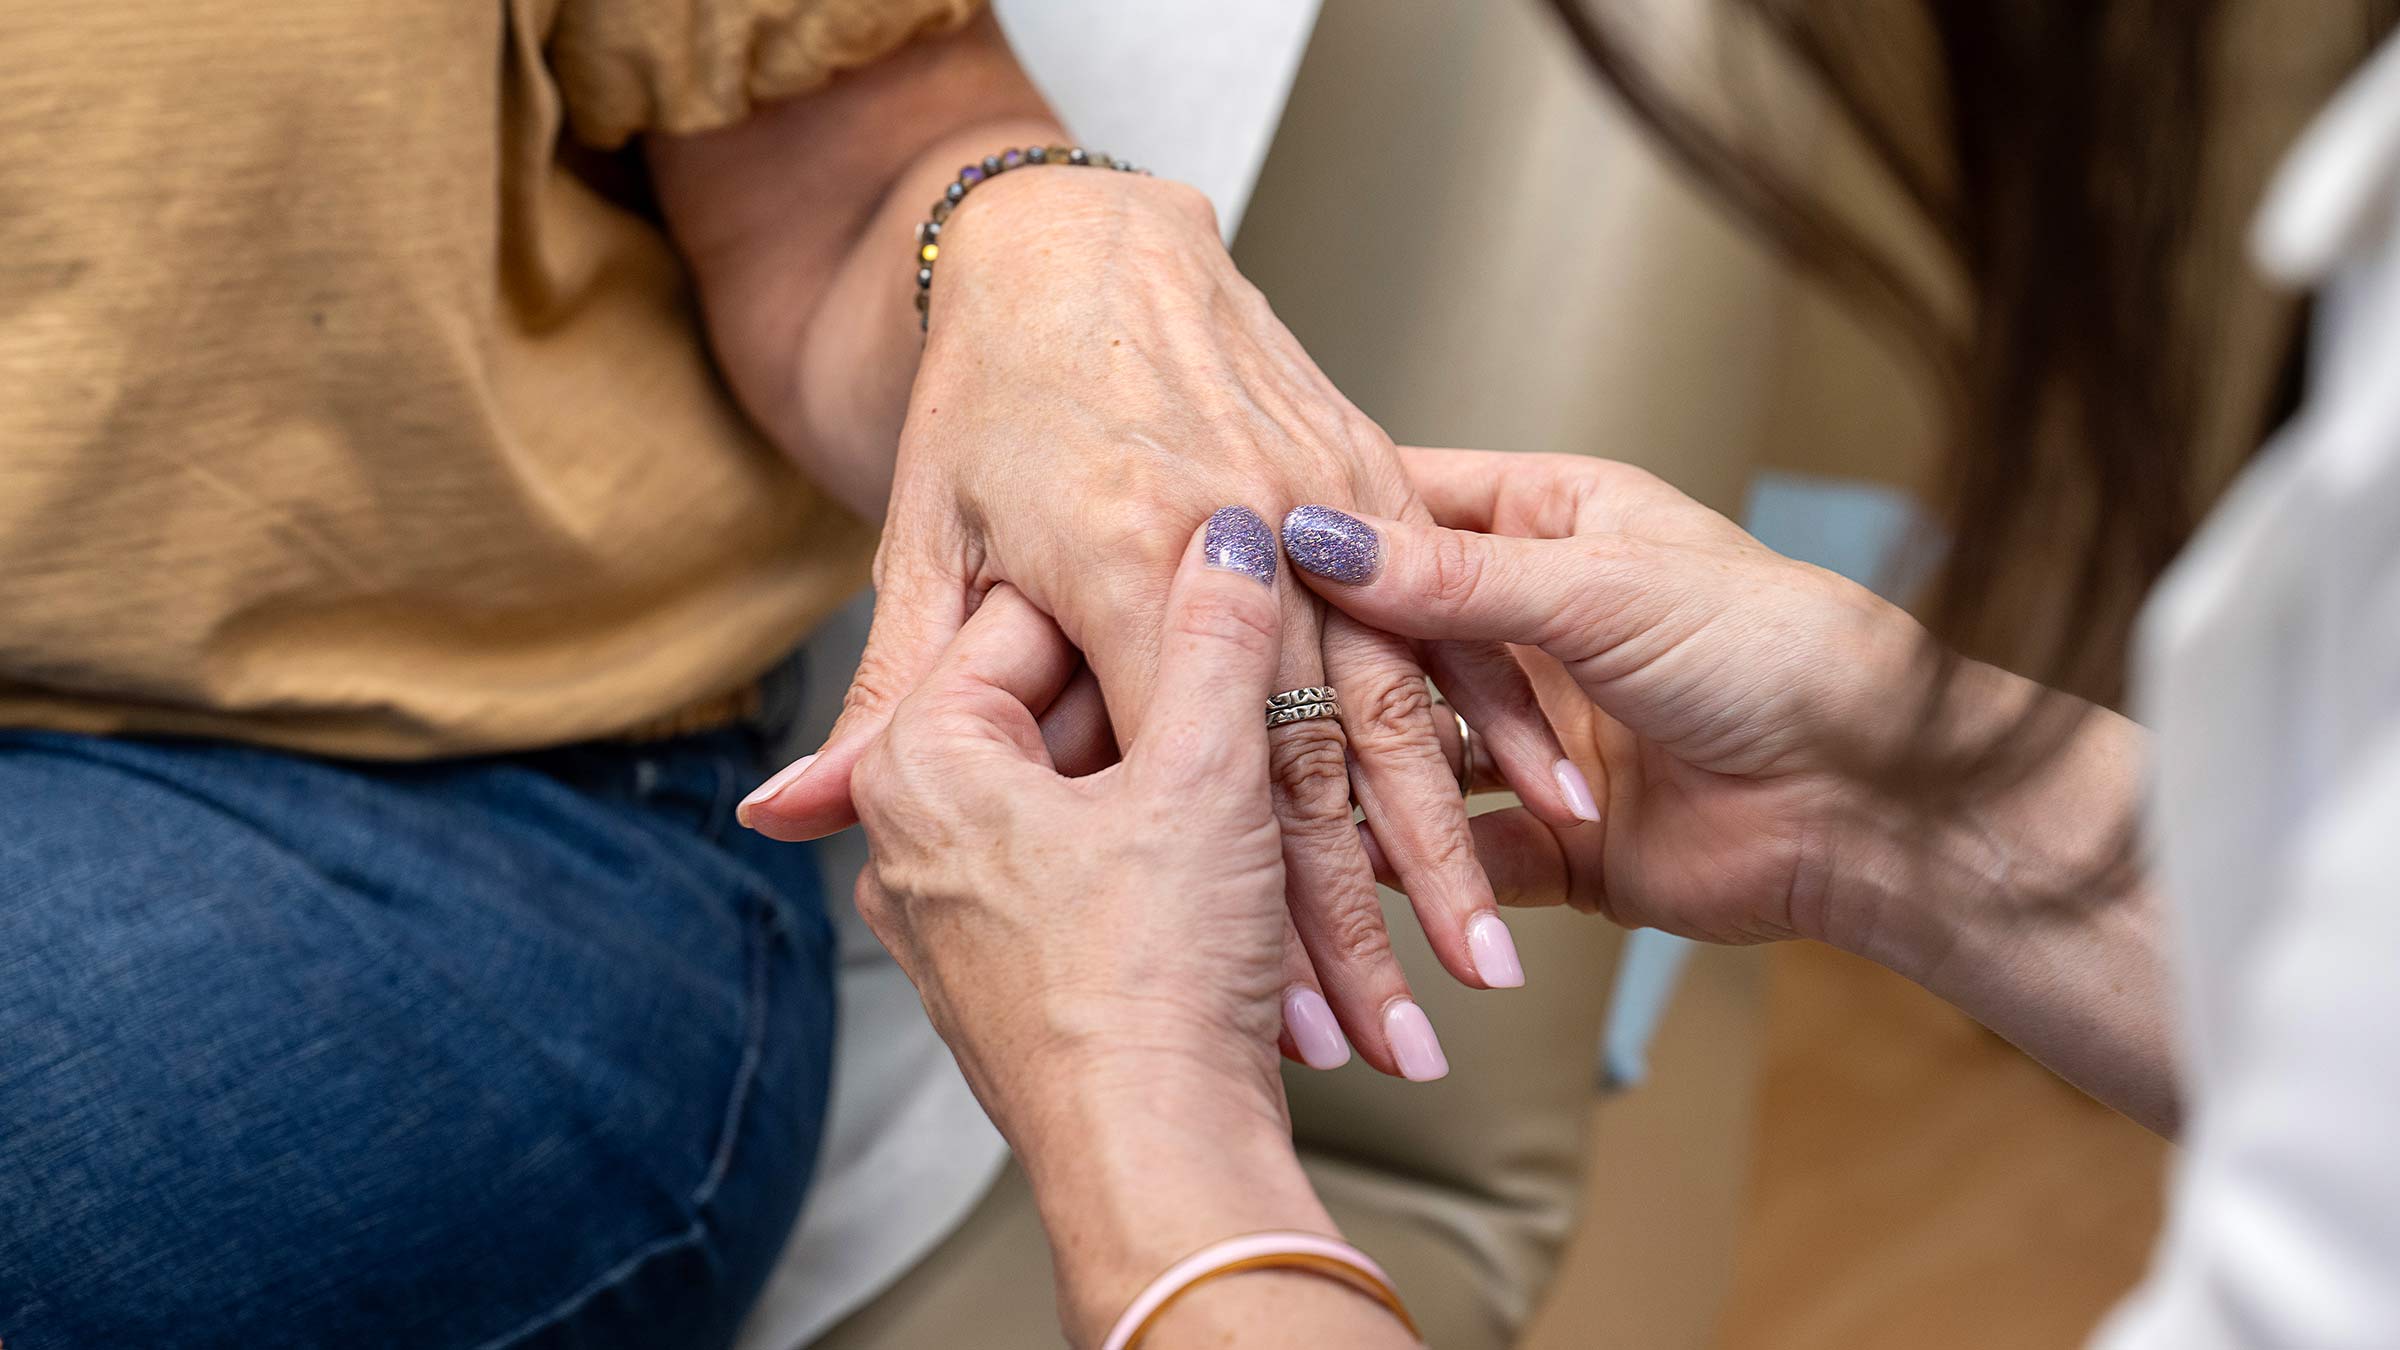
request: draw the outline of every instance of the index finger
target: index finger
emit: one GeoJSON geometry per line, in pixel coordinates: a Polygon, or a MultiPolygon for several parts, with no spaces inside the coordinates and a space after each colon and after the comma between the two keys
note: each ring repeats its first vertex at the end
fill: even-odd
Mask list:
{"type": "Polygon", "coordinates": [[[1420,639],[1493,640],[1548,647],[1558,640],[1606,646],[1642,629],[1657,607],[1633,564],[1643,552],[1638,542],[1613,534],[1554,540],[1492,535],[1400,520],[1358,516],[1314,504],[1288,512],[1283,525],[1284,550],[1309,586],[1333,605],[1385,632],[1420,639]]]}

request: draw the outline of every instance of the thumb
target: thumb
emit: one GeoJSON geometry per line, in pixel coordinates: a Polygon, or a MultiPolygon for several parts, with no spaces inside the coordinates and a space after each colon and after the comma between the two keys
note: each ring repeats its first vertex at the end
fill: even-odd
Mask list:
{"type": "Polygon", "coordinates": [[[1539,647],[1570,664],[1639,636],[1657,622],[1668,599],[1661,592],[1649,544],[1622,534],[1600,533],[1557,539],[1531,539],[1478,533],[1383,518],[1361,518],[1322,506],[1301,506],[1286,515],[1282,546],[1304,582],[1326,601],[1372,627],[1410,638],[1501,641],[1539,647]]]}
{"type": "Polygon", "coordinates": [[[741,824],[777,840],[796,841],[825,837],[857,822],[850,791],[851,773],[891,719],[900,702],[922,681],[966,621],[968,595],[963,579],[919,566],[895,566],[887,571],[878,588],[868,637],[841,713],[823,747],[772,776],[744,799],[735,812],[741,824]]]}
{"type": "Polygon", "coordinates": [[[1263,795],[1269,774],[1264,705],[1272,690],[1280,652],[1282,617],[1274,588],[1276,561],[1273,534],[1256,511],[1231,505],[1216,512],[1193,538],[1171,586],[1163,622],[1158,681],[1149,708],[1133,739],[1128,759],[1184,781],[1229,781],[1258,784],[1263,795]]]}

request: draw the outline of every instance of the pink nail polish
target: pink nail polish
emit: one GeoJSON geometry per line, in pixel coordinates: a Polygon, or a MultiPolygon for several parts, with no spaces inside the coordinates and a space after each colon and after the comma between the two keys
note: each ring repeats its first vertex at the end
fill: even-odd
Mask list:
{"type": "Polygon", "coordinates": [[[1443,1078],[1449,1071],[1447,1059],[1428,1018],[1416,1003],[1404,999],[1391,1005],[1384,1014],[1384,1028],[1402,1076],[1412,1081],[1425,1082],[1443,1078]]]}
{"type": "Polygon", "coordinates": [[[1473,920],[1467,930],[1471,958],[1478,974],[1491,988],[1518,988],[1525,984],[1524,971],[1511,934],[1505,922],[1496,914],[1486,913],[1473,920]]]}
{"type": "Polygon", "coordinates": [[[818,755],[812,754],[795,761],[768,779],[744,798],[737,807],[737,819],[753,807],[764,803],[805,774],[818,755]]]}
{"type": "Polygon", "coordinates": [[[1600,816],[1594,793],[1584,774],[1571,760],[1561,759],[1553,767],[1554,778],[1571,812],[1580,820],[1587,822],[1598,822],[1600,816]]]}
{"type": "Polygon", "coordinates": [[[1313,989],[1296,987],[1286,993],[1283,1006],[1285,1024],[1304,1062],[1313,1069],[1328,1070],[1339,1068],[1351,1058],[1351,1049],[1324,997],[1313,989]]]}

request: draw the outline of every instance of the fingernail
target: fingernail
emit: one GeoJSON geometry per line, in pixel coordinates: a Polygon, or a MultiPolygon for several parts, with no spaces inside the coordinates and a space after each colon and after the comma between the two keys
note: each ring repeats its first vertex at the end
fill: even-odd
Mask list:
{"type": "Polygon", "coordinates": [[[1389,1006],[1384,1017],[1384,1027],[1398,1066],[1404,1077],[1412,1081],[1424,1082],[1442,1078],[1450,1071],[1446,1057],[1428,1018],[1416,1003],[1404,999],[1389,1006]]]}
{"type": "Polygon", "coordinates": [[[795,761],[757,787],[737,805],[736,819],[747,825],[746,813],[752,808],[766,802],[805,773],[819,755],[811,754],[795,761]]]}
{"type": "Polygon", "coordinates": [[[1212,569],[1239,572],[1269,587],[1275,584],[1277,566],[1274,536],[1258,513],[1246,507],[1228,506],[1215,511],[1207,522],[1203,542],[1206,565],[1212,569]]]}
{"type": "Polygon", "coordinates": [[[1467,928],[1470,953],[1476,972],[1491,988],[1518,988],[1525,984],[1524,971],[1511,934],[1505,922],[1496,914],[1486,913],[1476,918],[1467,928]]]}
{"type": "Polygon", "coordinates": [[[1313,1069],[1328,1070],[1339,1068],[1351,1058],[1351,1049],[1324,997],[1316,991],[1305,987],[1295,987],[1286,993],[1283,1009],[1285,1023],[1304,1062],[1313,1069]]]}
{"type": "Polygon", "coordinates": [[[1381,557],[1380,540],[1374,529],[1358,519],[1327,507],[1310,505],[1293,509],[1282,521],[1282,540],[1285,553],[1295,565],[1314,574],[1344,583],[1357,584],[1370,580],[1379,568],[1381,557]]]}
{"type": "Polygon", "coordinates": [[[1600,818],[1595,796],[1585,775],[1571,760],[1561,759],[1553,767],[1554,778],[1572,813],[1580,820],[1587,822],[1597,822],[1600,818]]]}

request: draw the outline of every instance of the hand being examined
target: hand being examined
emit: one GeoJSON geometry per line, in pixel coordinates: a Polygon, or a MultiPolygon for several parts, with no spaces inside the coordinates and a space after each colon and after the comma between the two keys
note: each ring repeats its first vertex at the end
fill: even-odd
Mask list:
{"type": "MultiPolygon", "coordinates": [[[[1429,519],[1389,439],[1332,387],[1227,258],[1205,199],[1176,183],[1051,166],[1016,171],[977,188],[946,224],[925,355],[912,392],[877,570],[876,622],[839,726],[823,750],[744,808],[745,822],[778,838],[813,838],[851,823],[851,775],[903,697],[919,686],[984,598],[1002,585],[1055,624],[1090,669],[1058,714],[1084,726],[1138,727],[1157,707],[1164,598],[1186,539],[1221,503],[1237,503],[1270,521],[1307,502],[1421,522],[1429,519]]],[[[1425,675],[1473,725],[1501,775],[1539,820],[1565,831],[1594,814],[1588,792],[1544,719],[1524,673],[1501,643],[1479,640],[1411,642],[1332,611],[1287,577],[1275,581],[1281,641],[1274,690],[1329,684],[1339,692],[1340,718],[1295,721],[1271,733],[1269,770],[1292,924],[1282,969],[1292,1021],[1285,1052],[1326,1068],[1346,1058],[1334,1017],[1367,1061],[1388,1074],[1439,1077],[1442,1055],[1394,957],[1352,811],[1354,795],[1445,968],[1470,986],[1501,987],[1518,978],[1440,738],[1425,675]]]]}

